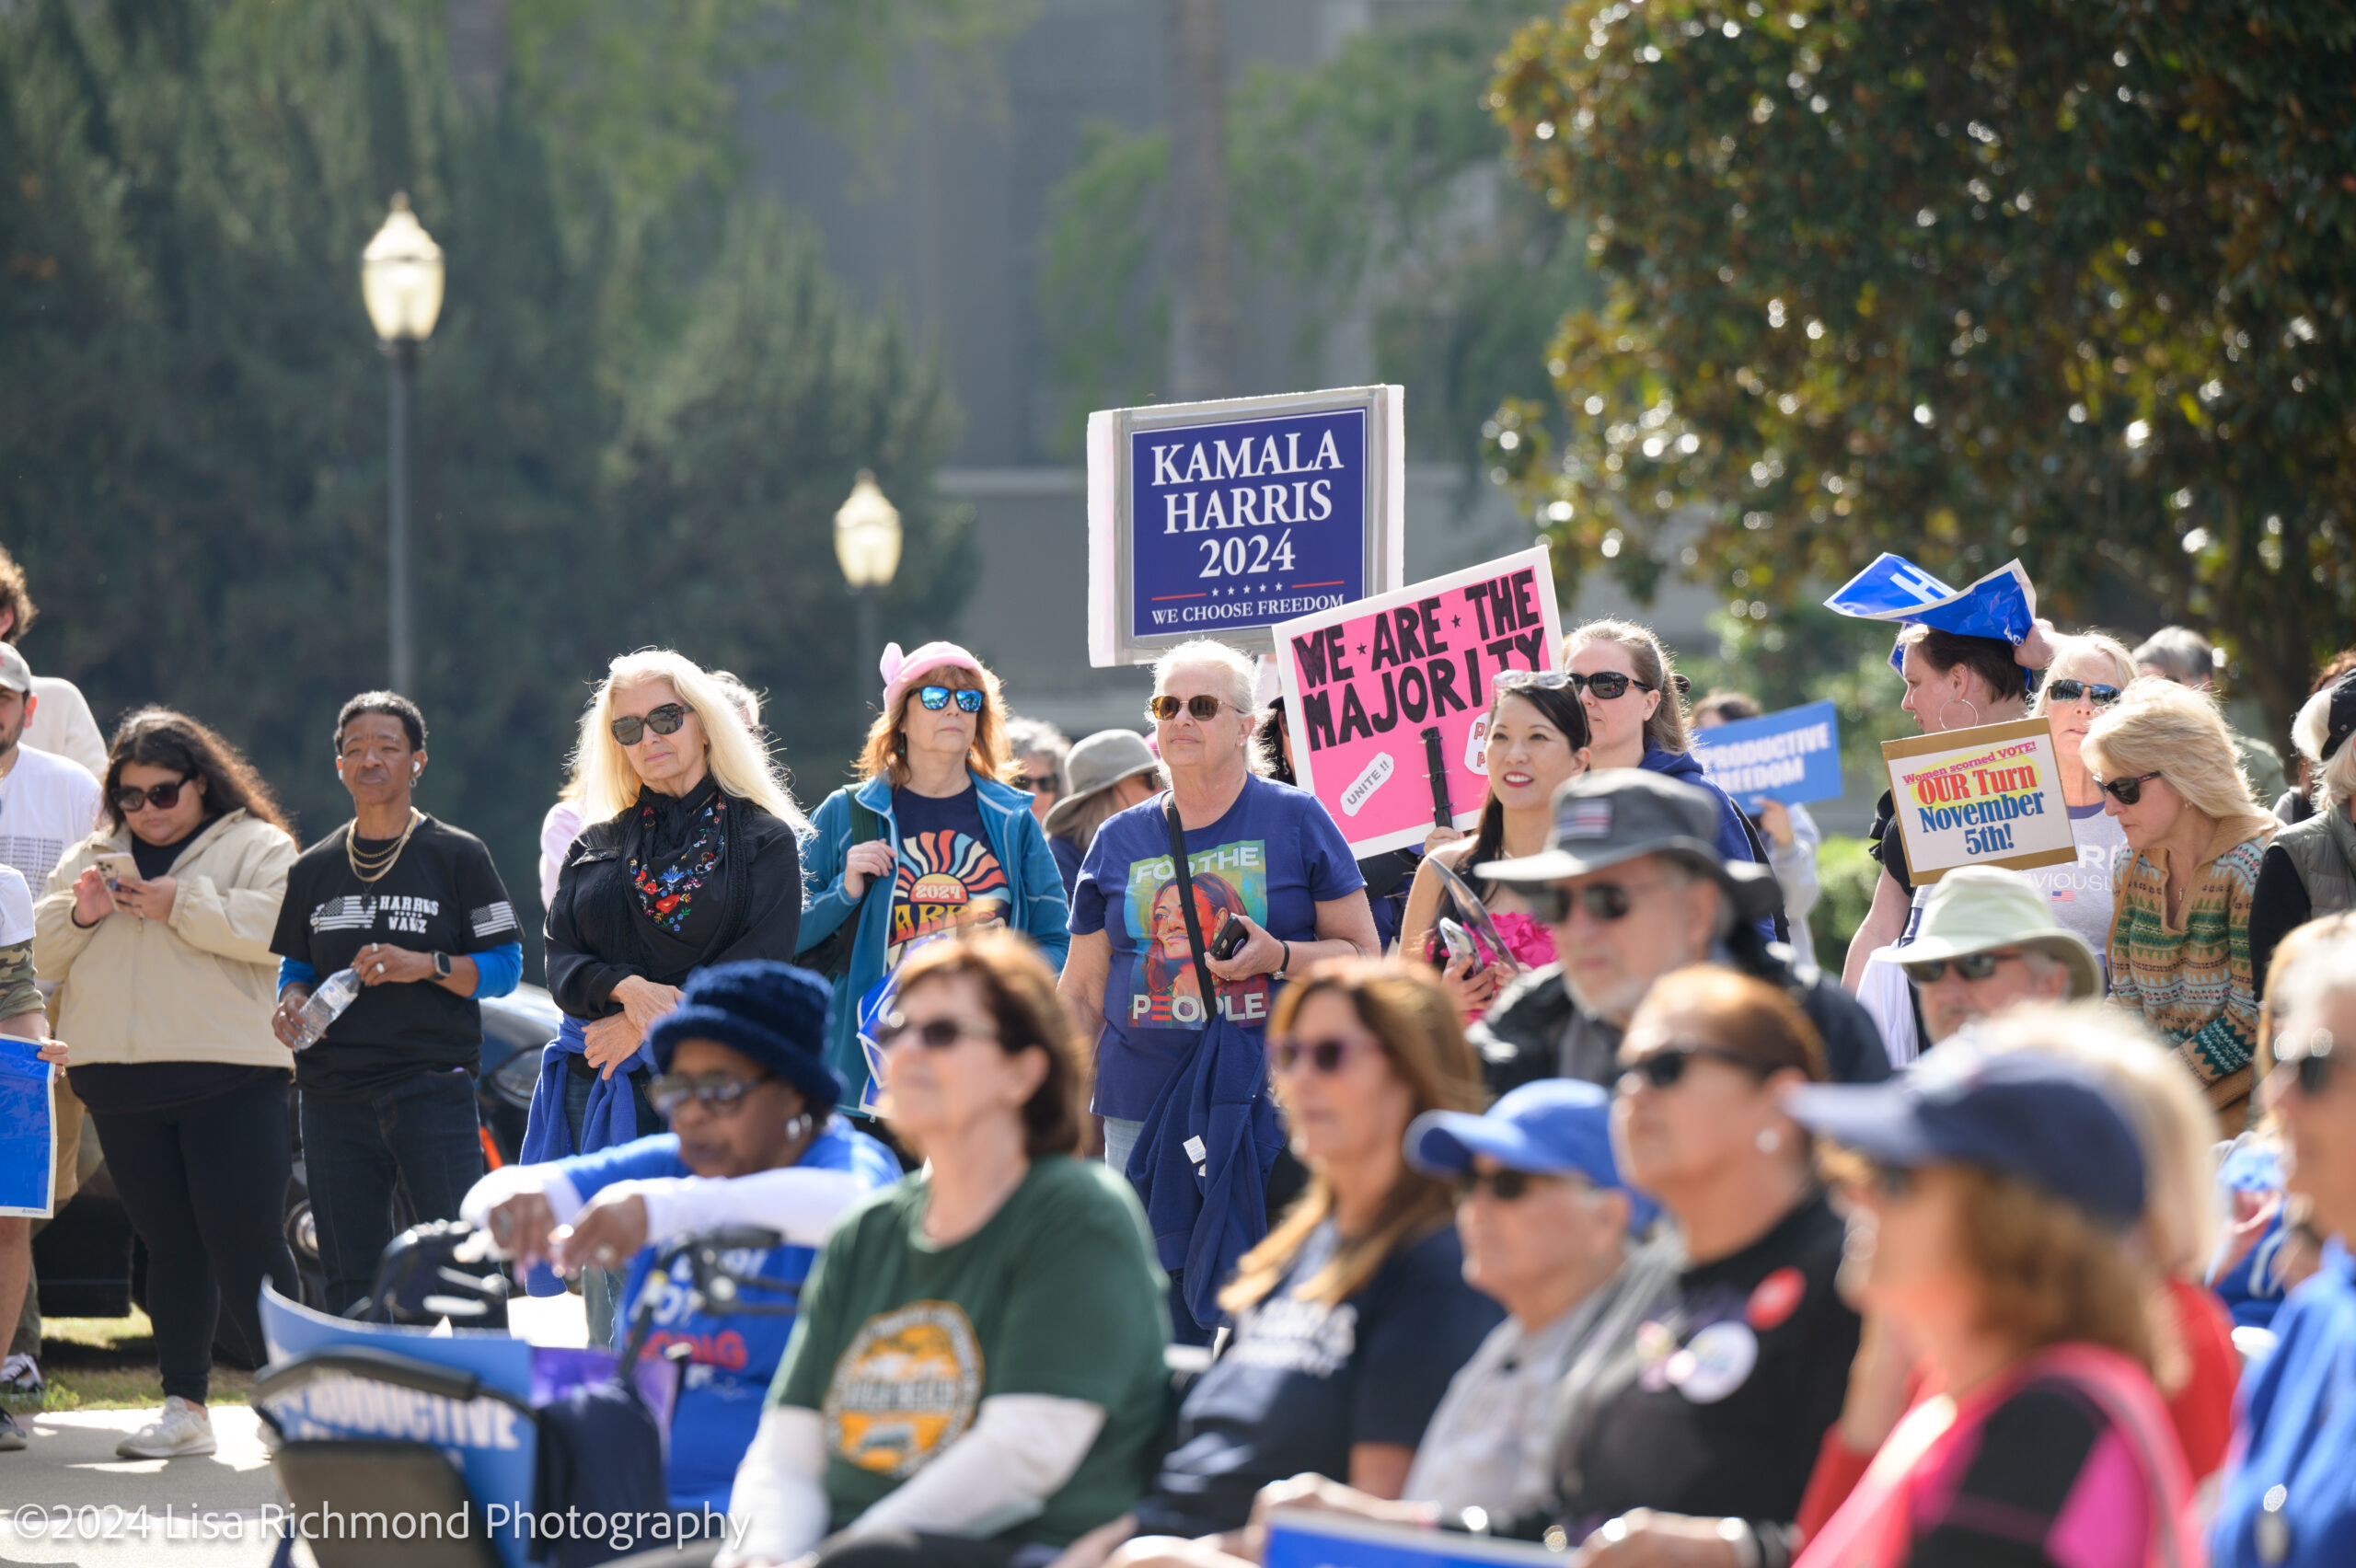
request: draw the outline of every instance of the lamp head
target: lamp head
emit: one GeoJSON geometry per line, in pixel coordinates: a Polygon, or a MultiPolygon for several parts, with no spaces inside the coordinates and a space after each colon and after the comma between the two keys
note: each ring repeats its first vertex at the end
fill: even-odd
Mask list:
{"type": "Polygon", "coordinates": [[[387,220],[364,251],[362,272],[364,302],[376,333],[387,343],[424,340],[433,330],[443,301],[445,274],[443,251],[418,222],[404,193],[395,193],[387,220]]]}
{"type": "Polygon", "coordinates": [[[871,590],[887,586],[895,573],[901,551],[902,533],[900,514],[878,488],[872,471],[861,469],[851,493],[835,515],[835,546],[838,562],[848,582],[855,589],[871,590]]]}

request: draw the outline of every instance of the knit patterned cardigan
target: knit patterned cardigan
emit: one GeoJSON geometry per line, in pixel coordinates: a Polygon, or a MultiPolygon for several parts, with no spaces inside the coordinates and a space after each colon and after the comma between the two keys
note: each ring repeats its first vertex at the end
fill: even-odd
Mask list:
{"type": "Polygon", "coordinates": [[[2194,873],[2179,926],[2171,928],[2166,920],[2167,850],[2159,847],[2139,852],[2117,884],[2108,945],[2112,1003],[2135,1013],[2175,1049],[2220,1112],[2243,1101],[2250,1091],[2258,1014],[2247,927],[2263,852],[2278,824],[2270,816],[2222,820],[2194,873]]]}

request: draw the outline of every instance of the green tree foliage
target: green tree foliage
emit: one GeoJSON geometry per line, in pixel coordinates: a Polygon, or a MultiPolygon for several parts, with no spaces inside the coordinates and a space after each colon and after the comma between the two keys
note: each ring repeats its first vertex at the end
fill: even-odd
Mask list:
{"type": "Polygon", "coordinates": [[[2058,613],[2120,589],[2150,622],[2180,617],[2214,626],[2278,726],[2305,690],[2309,668],[2356,617],[2356,11],[2253,0],[2154,6],[2132,0],[1944,0],[1938,4],[1580,0],[1517,36],[1492,98],[1527,175],[1554,208],[1586,225],[1607,297],[1564,318],[1553,347],[1557,400],[1502,408],[1492,451],[1553,525],[1567,574],[1601,557],[1638,584],[1680,561],[1768,604],[1898,548],[1958,578],[2020,554],[2058,613]]]}
{"type": "Polygon", "coordinates": [[[78,680],[105,722],[143,701],[185,707],[245,745],[316,837],[349,812],[329,764],[329,724],[341,699],[384,679],[386,377],[357,291],[357,259],[392,190],[406,189],[450,259],[446,308],[420,361],[414,460],[421,698],[434,732],[422,805],[485,836],[519,895],[532,885],[538,819],[559,783],[582,700],[613,653],[660,642],[779,688],[771,726],[813,788],[835,773],[865,723],[857,685],[842,685],[852,619],[831,555],[831,515],[862,463],[878,468],[911,521],[908,568],[890,604],[946,614],[956,596],[956,522],[926,498],[953,422],[941,382],[896,326],[859,319],[821,269],[814,247],[775,211],[735,202],[683,282],[634,320],[675,320],[668,334],[611,330],[613,257],[591,202],[586,245],[526,100],[470,104],[451,87],[436,7],[252,0],[43,0],[0,17],[0,536],[25,566],[45,613],[27,649],[36,668],[78,680]]]}

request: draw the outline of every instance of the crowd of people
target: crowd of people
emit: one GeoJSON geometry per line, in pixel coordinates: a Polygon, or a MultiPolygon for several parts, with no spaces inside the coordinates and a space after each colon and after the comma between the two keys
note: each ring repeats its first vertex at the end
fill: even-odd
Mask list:
{"type": "MultiPolygon", "coordinates": [[[[2295,769],[2221,717],[2208,645],[2175,628],[2139,647],[2038,622],[2017,640],[1904,626],[1898,708],[1925,734],[2046,719],[2077,856],[2060,866],[1912,876],[1896,801],[1878,803],[1873,905],[1833,974],[1812,956],[1818,826],[1802,807],[1729,797],[1693,754],[1695,731],[1759,715],[1744,693],[1693,695],[1657,636],[1621,620],[1574,628],[1561,667],[1496,680],[1482,729],[1487,792],[1472,829],[1363,861],[1317,797],[1295,787],[1263,669],[1221,641],[1183,643],[1155,663],[1146,724],[1079,741],[1011,713],[996,674],[955,643],[889,648],[855,778],[804,815],[745,684],[667,651],[617,657],[586,708],[539,868],[549,987],[563,1023],[543,1055],[520,1161],[488,1170],[473,1093],[482,1001],[520,983],[520,916],[482,842],[420,809],[428,717],[403,694],[363,692],[333,716],[332,753],[352,814],[306,849],[237,749],[193,716],[144,708],[102,744],[73,688],[35,677],[11,643],[34,618],[22,574],[0,557],[0,1032],[63,1070],[56,1094],[61,1203],[85,1116],[145,1249],[164,1408],[121,1452],[166,1458],[213,1451],[206,1401],[216,1338],[260,1349],[259,1293],[301,1294],[279,1212],[299,1130],[328,1311],[362,1310],[397,1217],[474,1225],[535,1293],[577,1290],[598,1343],[641,1310],[687,1365],[664,1465],[673,1505],[733,1516],[727,1562],[857,1567],[1220,1568],[1257,1562],[1279,1508],[1547,1544],[1597,1568],[2335,1562],[2356,1551],[2356,1505],[2341,1474],[2356,1337],[2356,1090],[2334,1046],[2356,1030],[2356,656],[2326,666],[2291,731],[2295,769]],[[763,1313],[739,1316],[654,1263],[664,1241],[725,1225],[773,1235],[735,1260],[763,1313]]],[[[0,1322],[28,1296],[29,1222],[0,1218],[0,1322]]],[[[0,1377],[38,1389],[37,1339],[0,1377]]]]}

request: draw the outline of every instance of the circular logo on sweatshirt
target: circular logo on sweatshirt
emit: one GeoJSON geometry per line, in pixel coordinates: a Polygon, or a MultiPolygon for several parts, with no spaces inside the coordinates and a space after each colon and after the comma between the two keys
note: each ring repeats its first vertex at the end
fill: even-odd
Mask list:
{"type": "Polygon", "coordinates": [[[925,1300],[874,1316],[862,1326],[837,1363],[823,1411],[828,1445],[847,1464],[898,1479],[912,1473],[971,1426],[984,1377],[982,1357],[969,1320],[955,1303],[925,1300]]]}
{"type": "Polygon", "coordinates": [[[1666,1366],[1667,1381],[1693,1404],[1711,1404],[1723,1401],[1742,1386],[1756,1366],[1759,1345],[1755,1332],[1740,1320],[1714,1323],[1697,1332],[1686,1345],[1671,1356],[1666,1366]]]}

